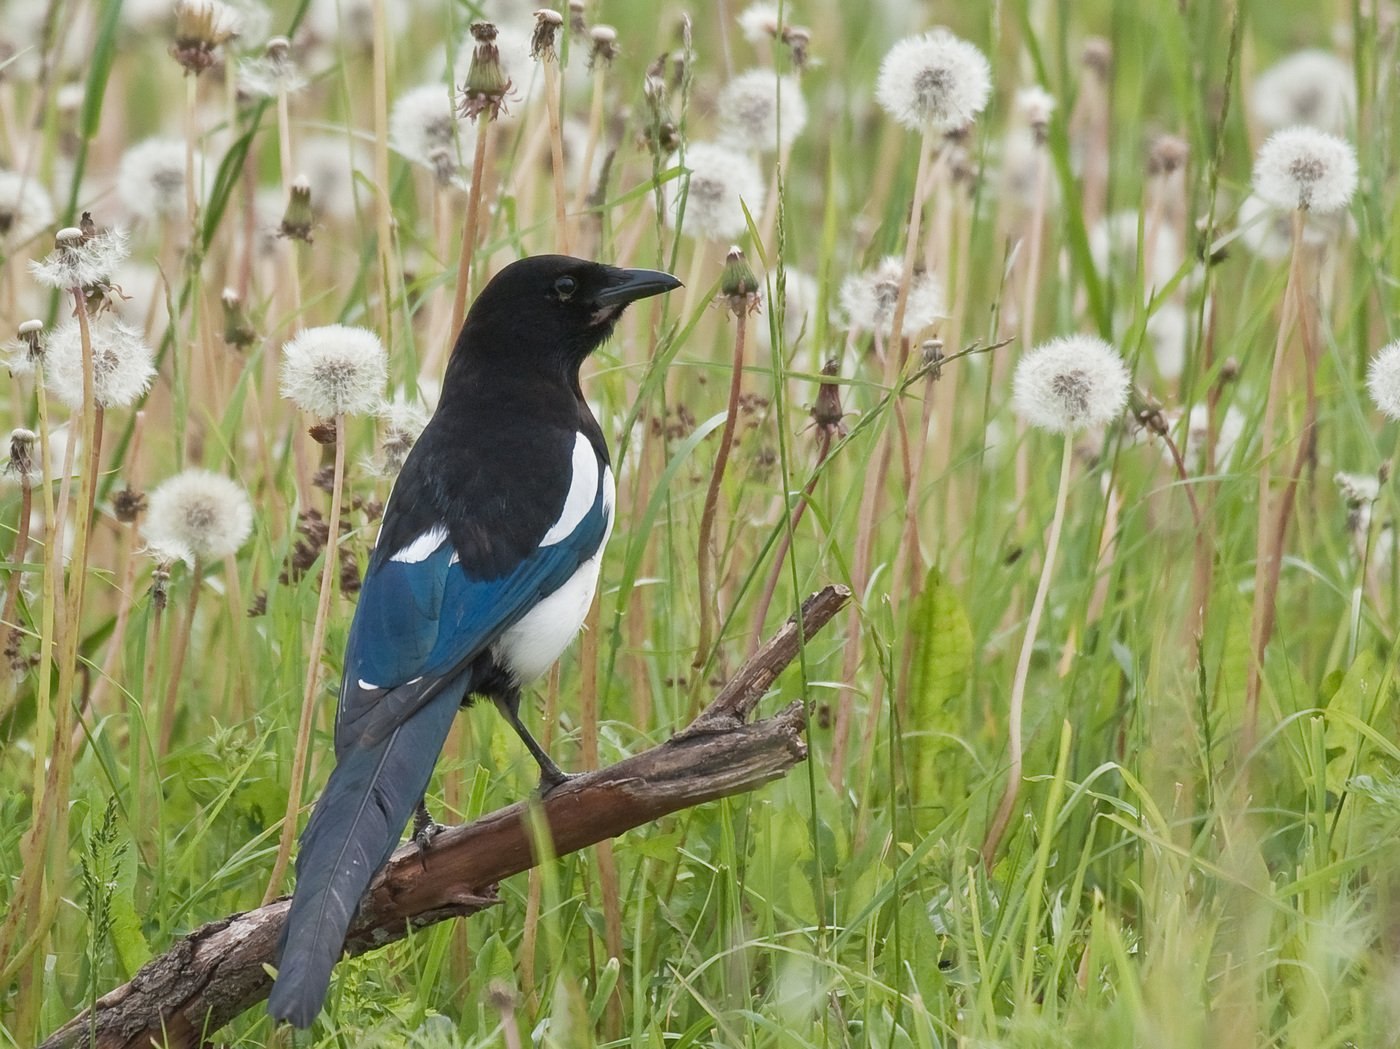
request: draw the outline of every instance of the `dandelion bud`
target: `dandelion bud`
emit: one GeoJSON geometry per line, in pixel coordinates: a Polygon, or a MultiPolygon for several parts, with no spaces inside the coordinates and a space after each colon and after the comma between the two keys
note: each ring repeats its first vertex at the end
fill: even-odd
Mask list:
{"type": "Polygon", "coordinates": [[[279,229],[279,236],[289,239],[300,240],[308,244],[312,242],[312,230],[314,223],[314,214],[311,197],[311,188],[309,180],[305,175],[300,175],[293,182],[290,188],[289,199],[279,229]]]}
{"type": "Polygon", "coordinates": [[[784,26],[781,36],[782,40],[789,48],[791,62],[794,69],[800,72],[807,67],[809,60],[809,52],[811,33],[807,27],[799,26],[784,26]]]}
{"type": "Polygon", "coordinates": [[[721,295],[727,302],[727,306],[737,317],[757,311],[760,304],[759,283],[739,246],[732,246],[729,250],[721,279],[721,295]]]}
{"type": "Polygon", "coordinates": [[[221,297],[224,319],[223,342],[240,350],[245,350],[257,339],[257,333],[248,317],[241,298],[233,288],[226,288],[221,297]]]}
{"type": "Polygon", "coordinates": [[[1189,156],[1189,147],[1186,141],[1178,136],[1170,135],[1161,135],[1154,142],[1149,152],[1147,167],[1149,176],[1170,176],[1184,167],[1189,156]]]}
{"type": "Polygon", "coordinates": [[[569,12],[570,31],[576,37],[581,38],[587,36],[589,31],[585,18],[585,0],[569,0],[568,6],[569,12]]]}
{"type": "Polygon", "coordinates": [[[512,83],[502,67],[499,50],[496,43],[498,32],[492,23],[480,22],[472,25],[470,30],[475,44],[459,110],[465,118],[472,120],[484,112],[489,120],[498,118],[504,107],[504,101],[512,83]]]}
{"type": "MultiPolygon", "coordinates": [[[[696,237],[716,240],[740,237],[747,229],[746,211],[756,217],[762,212],[766,190],[766,184],[756,164],[746,155],[720,144],[696,143],[685,148],[683,160],[688,176],[666,182],[666,208],[668,224],[696,237]]],[[[666,163],[667,168],[682,164],[682,154],[675,154],[666,163]]]]}
{"type": "Polygon", "coordinates": [[[1239,376],[1241,368],[1238,359],[1233,356],[1229,356],[1222,363],[1220,371],[1220,383],[1223,385],[1237,380],[1239,376]]]}
{"type": "Polygon", "coordinates": [[[589,32],[589,38],[591,45],[588,63],[590,69],[596,68],[600,64],[605,67],[610,65],[620,53],[617,44],[617,32],[614,27],[606,25],[594,25],[589,32]]]}
{"type": "Polygon", "coordinates": [[[876,99],[899,123],[912,130],[942,132],[959,129],[971,123],[987,104],[991,91],[990,69],[987,59],[977,47],[940,28],[921,36],[908,38],[896,43],[883,59],[876,85],[876,99]]]}
{"type": "Polygon", "coordinates": [[[26,429],[16,429],[11,432],[9,459],[5,468],[8,473],[18,478],[23,487],[29,488],[43,480],[33,449],[38,438],[35,433],[26,429]]]}
{"type": "Polygon", "coordinates": [[[150,495],[149,508],[142,531],[151,546],[177,550],[183,548],[202,561],[220,560],[237,552],[250,535],[253,523],[253,510],[246,491],[230,478],[201,469],[188,469],[162,482],[150,495]]]}
{"type": "MultiPolygon", "coordinates": [[[[826,432],[828,436],[845,436],[847,432],[843,422],[844,413],[842,407],[839,384],[827,382],[819,386],[817,397],[811,409],[812,418],[817,428],[826,432]]],[[[834,356],[825,362],[821,370],[821,375],[833,377],[839,374],[839,361],[834,356]]]]}
{"type": "Polygon", "coordinates": [[[1056,338],[1031,350],[1018,362],[1013,381],[1013,408],[1028,424],[1053,432],[1067,434],[1089,427],[1107,424],[1122,412],[1127,402],[1129,378],[1121,357],[1109,344],[1096,337],[1083,335],[1056,338]]]}
{"type": "Polygon", "coordinates": [[[177,0],[175,7],[175,40],[169,52],[188,73],[198,75],[215,62],[214,50],[238,35],[239,26],[237,14],[232,8],[218,0],[177,0]]]}
{"type": "Polygon", "coordinates": [[[1261,146],[1255,162],[1253,181],[1256,194],[1266,202],[1280,208],[1309,211],[1324,215],[1340,210],[1347,205],[1357,186],[1358,166],[1354,148],[1346,141],[1316,129],[1299,126],[1276,132],[1261,146]]]}
{"type": "Polygon", "coordinates": [[[557,30],[563,25],[564,19],[559,12],[547,8],[534,11],[535,25],[531,39],[530,52],[532,57],[540,61],[552,61],[557,59],[555,40],[557,30]]]}
{"type": "Polygon", "coordinates": [[[361,414],[374,411],[379,406],[386,377],[385,351],[377,335],[367,329],[334,324],[306,329],[285,345],[281,387],[282,394],[307,412],[326,418],[344,414],[361,414]]]}
{"type": "Polygon", "coordinates": [[[1368,367],[1367,386],[1374,403],[1388,419],[1400,421],[1400,339],[1383,347],[1372,359],[1368,367]]]}

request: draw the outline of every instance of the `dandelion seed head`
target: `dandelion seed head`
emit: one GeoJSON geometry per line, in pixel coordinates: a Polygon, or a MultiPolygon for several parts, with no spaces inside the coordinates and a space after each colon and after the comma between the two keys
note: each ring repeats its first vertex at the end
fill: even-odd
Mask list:
{"type": "Polygon", "coordinates": [[[471,151],[475,138],[475,125],[461,122],[452,92],[442,83],[430,83],[404,92],[395,100],[389,123],[390,145],[407,160],[433,171],[440,184],[464,184],[461,174],[463,154],[471,151]]]}
{"type": "MultiPolygon", "coordinates": [[[[153,351],[140,331],[109,314],[89,321],[89,333],[92,355],[92,388],[96,403],[105,409],[127,407],[140,398],[149,388],[155,374],[153,351]]],[[[70,318],[49,333],[45,355],[44,379],[47,389],[64,404],[75,411],[84,405],[84,368],[81,331],[78,321],[70,318]]]]}
{"type": "MultiPolygon", "coordinates": [[[[128,149],[122,157],[117,176],[117,190],[122,203],[134,217],[147,220],[168,219],[183,215],[185,211],[186,144],[179,139],[149,138],[128,149]]],[[[201,158],[195,158],[196,171],[201,165],[201,158]]]]}
{"type": "Polygon", "coordinates": [[[737,76],[721,90],[717,104],[721,140],[740,148],[765,153],[789,146],[807,125],[808,111],[796,77],[778,75],[767,69],[754,69],[737,76]]]}
{"type": "Polygon", "coordinates": [[[253,523],[253,509],[245,489],[230,478],[204,469],[188,469],[167,479],[150,493],[148,509],[140,529],[150,548],[185,554],[177,559],[189,561],[191,555],[203,561],[215,561],[234,554],[250,536],[253,523]]]}
{"type": "Polygon", "coordinates": [[[378,335],[364,328],[333,324],[306,329],[284,345],[281,393],[305,411],[324,418],[369,413],[378,410],[386,377],[386,355],[378,335]]]}
{"type": "Polygon", "coordinates": [[[247,94],[257,97],[274,98],[283,93],[291,95],[305,87],[307,81],[300,71],[292,55],[290,42],[285,37],[276,37],[269,41],[262,56],[242,58],[238,64],[238,87],[247,94]]]}
{"type": "Polygon", "coordinates": [[[48,194],[32,175],[0,170],[0,249],[7,255],[37,236],[54,222],[53,206],[48,194]]]}
{"type": "MultiPolygon", "coordinates": [[[[871,270],[849,276],[842,283],[838,297],[852,332],[878,332],[887,337],[893,334],[894,319],[903,275],[903,260],[898,256],[890,255],[871,270]]],[[[927,271],[916,270],[912,276],[905,306],[901,335],[909,339],[945,315],[943,286],[935,275],[927,271]]]]}
{"type": "Polygon", "coordinates": [[[1373,401],[1383,414],[1392,420],[1400,421],[1400,339],[1386,345],[1373,357],[1368,367],[1367,386],[1373,401]]]}
{"type": "Polygon", "coordinates": [[[1014,101],[1014,111],[1017,117],[1033,130],[1037,130],[1042,138],[1057,105],[1056,99],[1040,85],[1035,85],[1017,90],[1014,101]]]}
{"type": "Polygon", "coordinates": [[[1375,474],[1359,474],[1337,471],[1333,479],[1344,501],[1350,506],[1354,507],[1377,501],[1380,493],[1380,480],[1375,474]]]}
{"type": "Polygon", "coordinates": [[[1018,362],[1013,381],[1013,409],[1029,424],[1055,433],[1070,434],[1085,428],[1107,424],[1121,414],[1127,402],[1129,376],[1120,355],[1106,342],[1094,336],[1075,335],[1056,338],[1033,349],[1018,362]]]}
{"type": "MultiPolygon", "coordinates": [[[[367,175],[370,169],[365,146],[352,133],[343,135],[328,134],[307,136],[298,146],[297,159],[299,170],[306,178],[311,191],[312,206],[318,216],[341,221],[353,219],[357,213],[357,195],[363,191],[357,183],[356,174],[367,175]]],[[[276,211],[279,221],[285,200],[279,200],[276,211]]]]}
{"type": "Polygon", "coordinates": [[[84,288],[108,280],[129,254],[125,230],[113,228],[86,237],[76,226],[58,230],[55,236],[55,250],[42,261],[30,260],[30,270],[36,280],[48,287],[65,290],[77,287],[84,288]]]}
{"type": "Polygon", "coordinates": [[[379,462],[371,465],[381,476],[390,477],[397,475],[401,470],[408,453],[424,429],[430,417],[430,412],[422,399],[410,399],[401,390],[388,402],[383,405],[379,413],[383,424],[383,436],[381,441],[379,462]]]}
{"type": "Polygon", "coordinates": [[[923,35],[904,39],[894,45],[883,60],[876,84],[876,99],[899,123],[912,130],[943,132],[959,130],[972,123],[988,102],[991,90],[990,67],[984,54],[975,46],[940,28],[923,35]]]}
{"type": "Polygon", "coordinates": [[[1253,176],[1254,191],[1265,202],[1283,209],[1298,209],[1325,215],[1345,208],[1357,188],[1358,168],[1355,150],[1345,140],[1310,127],[1296,126],[1275,132],[1262,145],[1256,158],[1253,176]]]}
{"type": "Polygon", "coordinates": [[[1347,62],[1324,50],[1308,49],[1285,57],[1257,76],[1249,92],[1254,115],[1263,126],[1273,130],[1299,125],[1307,125],[1332,134],[1341,134],[1347,131],[1356,110],[1355,73],[1347,62]]]}
{"type": "Polygon", "coordinates": [[[759,2],[750,4],[738,14],[737,19],[742,35],[751,44],[757,47],[761,47],[775,39],[779,32],[779,12],[776,5],[759,2]]]}
{"type": "Polygon", "coordinates": [[[666,167],[684,166],[689,173],[666,183],[666,210],[668,224],[698,238],[730,241],[747,231],[744,205],[756,221],[763,210],[766,186],[757,166],[748,156],[725,145],[714,143],[695,143],[669,157],[666,167]]]}

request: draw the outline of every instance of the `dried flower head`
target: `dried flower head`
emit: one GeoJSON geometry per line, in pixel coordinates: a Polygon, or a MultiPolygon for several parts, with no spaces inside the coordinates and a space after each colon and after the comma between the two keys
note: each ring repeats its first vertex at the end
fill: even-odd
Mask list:
{"type": "Polygon", "coordinates": [[[913,130],[943,132],[959,130],[972,123],[988,102],[991,90],[990,67],[984,54],[975,46],[940,28],[920,36],[907,38],[894,45],[883,60],[876,85],[876,99],[899,123],[913,130]]]}
{"type": "Polygon", "coordinates": [[[305,87],[307,82],[294,60],[290,41],[284,37],[275,37],[267,42],[264,53],[261,57],[249,57],[241,59],[238,66],[238,83],[241,90],[255,97],[275,98],[281,94],[291,95],[305,87]]]}
{"type": "Polygon", "coordinates": [[[778,6],[768,3],[759,2],[750,4],[736,17],[742,34],[747,41],[757,47],[762,47],[777,38],[780,30],[778,6]]]}
{"type": "MultiPolygon", "coordinates": [[[[130,406],[147,391],[155,374],[153,350],[146,344],[142,332],[108,315],[91,320],[88,326],[92,355],[92,378],[93,394],[97,404],[105,409],[130,406]]],[[[68,319],[49,334],[45,358],[45,383],[50,392],[67,406],[75,410],[82,408],[84,401],[84,367],[81,332],[78,320],[68,319]]]]}
{"type": "Polygon", "coordinates": [[[1028,424],[1056,433],[1069,434],[1088,427],[1105,425],[1121,414],[1127,402],[1129,377],[1121,357],[1108,343],[1094,336],[1076,335],[1056,338],[1033,349],[1018,362],[1013,381],[1013,408],[1028,424]]]}
{"type": "Polygon", "coordinates": [[[1149,151],[1147,166],[1148,174],[1154,176],[1169,176],[1184,168],[1189,157],[1189,145],[1185,139],[1175,135],[1163,134],[1155,139],[1149,151]]]}
{"type": "Polygon", "coordinates": [[[744,316],[758,310],[761,300],[759,283],[741,248],[736,245],[729,248],[720,284],[720,297],[735,316],[744,316]]]}
{"type": "MultiPolygon", "coordinates": [[[[886,337],[892,335],[894,320],[903,274],[903,260],[898,256],[892,255],[885,258],[872,270],[847,277],[839,291],[840,304],[847,317],[850,329],[855,332],[877,332],[886,337]]],[[[945,303],[942,284],[932,272],[915,269],[907,295],[901,333],[902,337],[911,338],[944,316],[945,303]]]]}
{"type": "Polygon", "coordinates": [[[613,26],[598,24],[591,27],[588,32],[590,47],[588,62],[588,69],[604,68],[610,65],[618,57],[617,31],[613,26]]]}
{"type": "Polygon", "coordinates": [[[1386,345],[1373,357],[1368,367],[1367,386],[1374,403],[1389,419],[1400,421],[1400,339],[1386,345]]]}
{"type": "Polygon", "coordinates": [[[562,14],[550,8],[541,8],[534,12],[535,22],[531,39],[530,53],[533,58],[539,61],[557,61],[555,42],[557,31],[562,27],[564,20],[562,14]]]}
{"type": "Polygon", "coordinates": [[[58,231],[55,236],[55,250],[43,260],[30,262],[30,269],[36,280],[48,287],[59,289],[86,288],[107,281],[116,268],[129,254],[125,232],[116,228],[89,235],[79,228],[69,227],[58,231]]]}
{"type": "Polygon", "coordinates": [[[429,412],[421,400],[409,400],[402,392],[382,407],[379,414],[383,422],[383,434],[377,471],[382,476],[391,477],[398,474],[409,452],[428,422],[429,412]]]}
{"type": "Polygon", "coordinates": [[[585,0],[568,0],[570,32],[576,37],[584,37],[588,35],[588,27],[585,14],[586,10],[585,0]]]}
{"type": "Polygon", "coordinates": [[[791,76],[780,76],[767,69],[755,69],[736,76],[720,93],[717,104],[721,140],[740,148],[764,153],[788,147],[804,129],[809,118],[798,80],[791,76]]]}
{"type": "Polygon", "coordinates": [[[214,50],[238,35],[240,27],[238,17],[234,9],[218,0],[175,0],[175,38],[170,53],[187,72],[198,75],[215,62],[214,50]]]}
{"type": "Polygon", "coordinates": [[[380,403],[386,376],[386,355],[378,336],[367,329],[335,324],[307,329],[285,344],[281,386],[282,394],[307,412],[326,418],[344,414],[362,414],[375,411],[380,403]]]}
{"type": "Polygon", "coordinates": [[[249,316],[242,300],[234,288],[224,288],[221,299],[224,321],[223,340],[226,344],[241,350],[246,349],[257,340],[257,332],[249,316]]]}
{"type": "Polygon", "coordinates": [[[748,156],[724,145],[713,143],[695,143],[670,157],[665,167],[683,166],[689,174],[666,182],[666,211],[668,224],[699,238],[727,240],[741,236],[747,229],[744,207],[756,220],[763,210],[766,186],[757,166],[748,156]]]}
{"type": "Polygon", "coordinates": [[[232,479],[203,469],[189,469],[165,480],[150,493],[148,510],[141,531],[151,548],[175,551],[185,550],[204,561],[215,561],[236,553],[250,535],[253,522],[253,510],[246,491],[232,479]]]}
{"type": "Polygon", "coordinates": [[[1056,106],[1056,99],[1038,84],[1017,90],[1014,102],[1014,110],[1017,116],[1032,132],[1038,144],[1044,144],[1048,131],[1048,126],[1056,106]]]}
{"type": "Polygon", "coordinates": [[[17,331],[17,351],[7,363],[12,375],[30,374],[43,359],[46,348],[46,341],[43,322],[37,319],[29,319],[19,325],[17,331]]]}
{"type": "MultiPolygon", "coordinates": [[[[134,217],[148,220],[176,218],[185,213],[186,144],[179,139],[149,138],[128,149],[122,156],[117,177],[117,191],[123,204],[134,217]]],[[[196,172],[202,168],[202,158],[197,155],[195,159],[196,172]]]]}
{"type": "Polygon", "coordinates": [[[41,464],[35,448],[38,436],[32,431],[20,428],[13,430],[10,436],[10,449],[9,458],[5,466],[5,473],[16,478],[23,487],[32,487],[42,480],[41,464]]]}
{"type": "Polygon", "coordinates": [[[781,37],[784,43],[788,46],[790,58],[793,68],[799,71],[806,69],[810,60],[811,29],[804,26],[785,25],[782,30],[781,37]]]}
{"type": "Polygon", "coordinates": [[[470,151],[474,142],[475,125],[463,125],[451,93],[441,82],[423,85],[401,94],[395,101],[390,118],[390,142],[394,149],[408,160],[432,171],[439,186],[462,185],[462,153],[470,151]]]}
{"type": "Polygon", "coordinates": [[[462,91],[461,114],[471,121],[483,114],[489,119],[498,119],[504,108],[505,100],[512,86],[512,82],[503,65],[498,44],[499,31],[497,26],[488,22],[477,22],[470,27],[470,34],[475,42],[470,65],[462,91]]]}
{"type": "Polygon", "coordinates": [[[1096,36],[1086,38],[1081,49],[1081,64],[1102,81],[1107,82],[1112,70],[1113,52],[1111,42],[1105,38],[1096,36]]]}
{"type": "Polygon", "coordinates": [[[1282,59],[1256,76],[1250,92],[1254,116],[1264,126],[1273,130],[1305,124],[1336,135],[1348,131],[1356,110],[1356,89],[1355,72],[1347,62],[1328,52],[1310,49],[1297,52],[1282,59]]]}
{"type": "Polygon", "coordinates": [[[1280,208],[1304,210],[1326,215],[1346,207],[1357,187],[1358,167],[1355,152],[1349,142],[1313,128],[1298,126],[1276,132],[1261,146],[1254,165],[1253,181],[1255,193],[1266,202],[1280,208]]]}
{"type": "Polygon", "coordinates": [[[48,228],[54,222],[54,210],[48,194],[33,176],[10,171],[0,171],[0,253],[9,255],[48,228]]]}

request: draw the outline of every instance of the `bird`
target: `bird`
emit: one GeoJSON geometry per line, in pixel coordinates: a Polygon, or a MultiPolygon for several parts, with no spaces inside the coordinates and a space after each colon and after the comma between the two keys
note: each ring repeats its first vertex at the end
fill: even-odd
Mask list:
{"type": "Polygon", "coordinates": [[[580,630],[595,593],[602,554],[614,522],[615,488],[605,436],[582,394],[579,368],[605,340],[628,304],[682,286],[665,271],[623,268],[557,254],[515,260],[492,277],[471,306],[447,363],[438,407],[406,458],[385,508],[346,643],[334,734],[335,765],[299,840],[295,888],[277,949],[277,973],[267,1006],[273,1019],[308,1028],[321,1010],[348,931],[365,890],[396,848],[410,815],[415,816],[415,838],[424,849],[435,829],[422,799],[457,710],[479,697],[491,699],[539,765],[542,795],[568,780],[520,718],[521,687],[548,671],[580,630]]]}

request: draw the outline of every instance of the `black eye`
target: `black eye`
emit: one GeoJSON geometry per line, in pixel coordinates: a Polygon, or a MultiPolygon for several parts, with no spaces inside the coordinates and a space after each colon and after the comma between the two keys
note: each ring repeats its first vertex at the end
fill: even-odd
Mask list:
{"type": "Polygon", "coordinates": [[[561,301],[567,301],[574,293],[576,289],[577,283],[574,278],[568,276],[564,276],[557,279],[554,285],[555,292],[561,301]]]}

